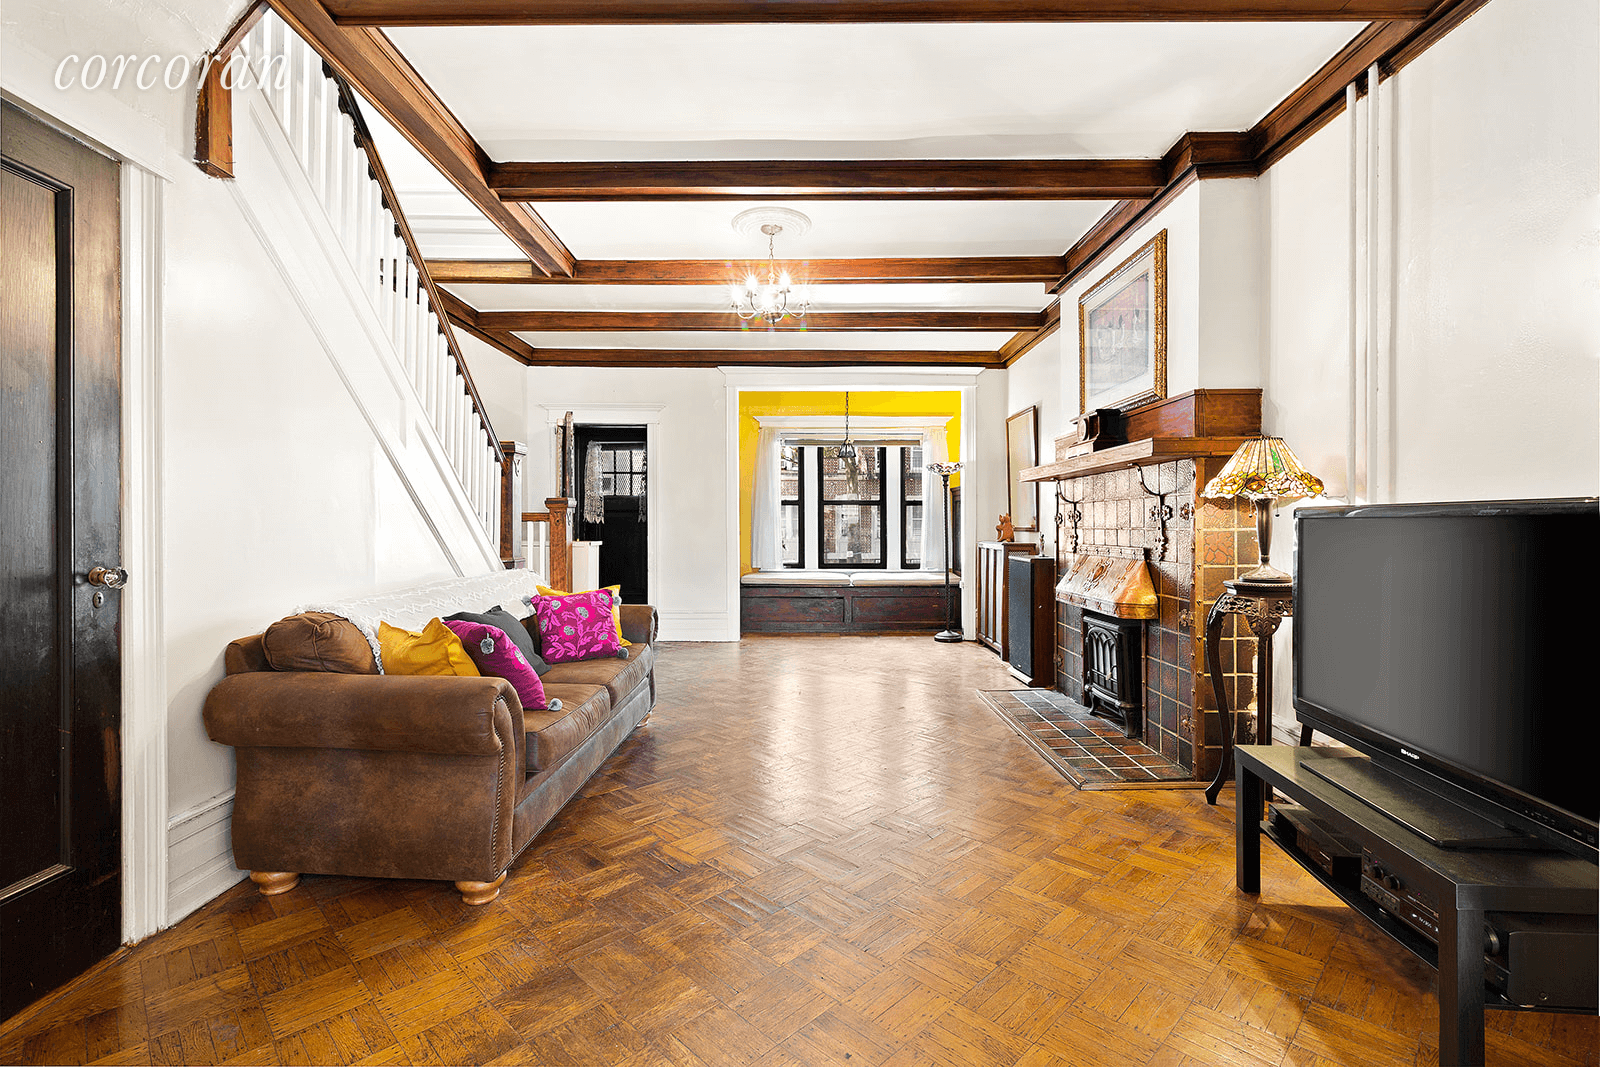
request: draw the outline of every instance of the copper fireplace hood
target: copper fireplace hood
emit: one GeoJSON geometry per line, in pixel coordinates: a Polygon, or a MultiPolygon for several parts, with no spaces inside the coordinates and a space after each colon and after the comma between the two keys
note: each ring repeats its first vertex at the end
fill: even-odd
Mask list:
{"type": "Polygon", "coordinates": [[[1157,596],[1145,561],[1141,558],[1127,558],[1081,553],[1066,557],[1065,575],[1056,585],[1056,599],[1109,616],[1125,619],[1153,619],[1158,617],[1157,596]]]}

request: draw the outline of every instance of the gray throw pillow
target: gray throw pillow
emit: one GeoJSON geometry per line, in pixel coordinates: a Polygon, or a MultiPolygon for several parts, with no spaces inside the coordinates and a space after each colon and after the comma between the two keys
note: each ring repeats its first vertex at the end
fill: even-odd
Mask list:
{"type": "Polygon", "coordinates": [[[542,659],[530,634],[521,622],[497,604],[484,613],[459,612],[445,617],[445,621],[466,621],[497,627],[506,633],[538,674],[543,676],[551,667],[542,659]]]}

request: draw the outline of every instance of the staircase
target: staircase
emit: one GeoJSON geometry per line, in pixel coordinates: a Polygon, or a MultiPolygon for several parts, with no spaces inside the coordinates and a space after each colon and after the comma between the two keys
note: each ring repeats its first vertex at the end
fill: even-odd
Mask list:
{"type": "Polygon", "coordinates": [[[251,30],[239,47],[251,71],[234,84],[234,149],[238,164],[233,194],[272,254],[421,514],[460,574],[499,567],[502,452],[442,305],[449,298],[432,283],[353,93],[325,67],[320,55],[270,10],[251,30]]]}

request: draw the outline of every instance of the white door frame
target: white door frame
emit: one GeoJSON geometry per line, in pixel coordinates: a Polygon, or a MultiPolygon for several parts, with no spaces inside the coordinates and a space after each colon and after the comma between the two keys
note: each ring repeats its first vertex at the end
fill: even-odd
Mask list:
{"type": "Polygon", "coordinates": [[[164,256],[163,209],[166,180],[125,158],[121,166],[122,362],[122,564],[131,577],[122,593],[122,919],[124,944],[143,939],[167,924],[168,867],[167,786],[167,691],[162,562],[163,548],[161,483],[163,470],[161,383],[163,321],[162,298],[164,256]]]}
{"type": "Polygon", "coordinates": [[[657,604],[658,558],[658,534],[655,519],[661,514],[656,473],[659,463],[660,430],[665,404],[619,404],[603,406],[563,405],[543,405],[551,433],[563,422],[568,411],[572,412],[574,424],[644,425],[646,429],[647,472],[646,483],[647,534],[647,578],[646,603],[657,604]]]}

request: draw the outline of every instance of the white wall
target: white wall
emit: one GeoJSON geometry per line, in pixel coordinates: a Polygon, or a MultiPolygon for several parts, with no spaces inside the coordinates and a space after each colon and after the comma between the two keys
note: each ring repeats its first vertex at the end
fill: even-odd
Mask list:
{"type": "MultiPolygon", "coordinates": [[[[1007,416],[1031,406],[1038,407],[1039,462],[1044,463],[1054,461],[1054,439],[1072,430],[1070,420],[1076,415],[1077,331],[1075,305],[1071,312],[1070,320],[1063,304],[1063,326],[1054,334],[1017,359],[1007,370],[1007,416]],[[1064,403],[1064,392],[1072,392],[1071,407],[1064,403]],[[1072,379],[1070,389],[1064,389],[1060,383],[1068,377],[1072,379]],[[1063,357],[1069,347],[1073,355],[1069,362],[1063,357]]],[[[1039,485],[1040,544],[1054,547],[1057,501],[1054,482],[1039,485]]]]}
{"type": "MultiPolygon", "coordinates": [[[[1600,28],[1588,0],[1496,0],[1380,87],[1380,206],[1384,224],[1377,250],[1380,325],[1392,307],[1393,412],[1393,500],[1408,501],[1594,495],[1600,487],[1600,374],[1600,304],[1596,291],[1600,268],[1600,28]]],[[[1336,498],[1344,495],[1347,426],[1349,127],[1340,118],[1260,178],[1267,240],[1266,429],[1285,437],[1336,498]]],[[[1286,508],[1275,528],[1273,559],[1291,559],[1293,526],[1286,508]]],[[[1292,678],[1279,673],[1274,707],[1289,710],[1292,678]]],[[[1289,662],[1292,627],[1278,637],[1279,663],[1289,662]]],[[[1365,462],[1357,470],[1356,498],[1364,497],[1365,462]]]]}
{"type": "MultiPolygon", "coordinates": [[[[452,574],[443,552],[330,362],[330,356],[225,182],[203,176],[193,164],[194,87],[138,89],[130,71],[119,88],[56,90],[53,73],[66,54],[197,56],[214,45],[243,5],[181,0],[108,4],[94,0],[16,0],[5,5],[0,45],[0,84],[7,96],[164,178],[161,244],[165,273],[158,363],[161,457],[157,475],[164,541],[160,573],[133,574],[133,582],[156,584],[164,601],[165,629],[150,642],[165,653],[165,699],[124,702],[124,716],[163,719],[167,773],[154,772],[158,828],[135,828],[128,841],[167,840],[167,856],[126,855],[131,880],[165,879],[146,916],[131,916],[125,929],[143,935],[164,918],[173,921],[235,880],[225,831],[233,780],[232,752],[207,740],[200,717],[204,696],[221,675],[225,642],[260,630],[301,603],[452,574]]],[[[125,788],[135,790],[143,756],[129,752],[125,788]]]]}
{"type": "Polygon", "coordinates": [[[738,554],[738,542],[728,543],[729,500],[725,473],[733,460],[728,449],[725,381],[718,369],[615,369],[539,367],[525,369],[529,454],[526,486],[534,511],[559,488],[549,416],[574,411],[576,422],[654,423],[654,448],[650,456],[650,537],[658,565],[650,577],[650,597],[660,613],[663,640],[724,640],[737,633],[737,602],[730,603],[726,560],[738,554]]]}

